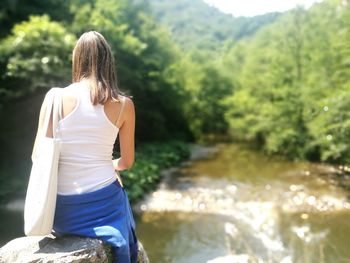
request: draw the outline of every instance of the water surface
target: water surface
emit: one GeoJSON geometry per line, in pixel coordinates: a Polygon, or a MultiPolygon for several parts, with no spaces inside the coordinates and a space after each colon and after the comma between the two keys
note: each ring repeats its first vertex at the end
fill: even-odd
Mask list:
{"type": "Polygon", "coordinates": [[[140,212],[137,217],[137,232],[149,255],[151,262],[174,262],[178,263],[193,262],[223,262],[224,258],[241,262],[335,262],[350,262],[350,212],[349,193],[343,186],[349,186],[349,176],[341,176],[335,167],[305,162],[292,162],[277,158],[269,158],[245,145],[237,144],[217,144],[218,153],[208,158],[195,161],[175,171],[158,189],[136,207],[140,212]]]}

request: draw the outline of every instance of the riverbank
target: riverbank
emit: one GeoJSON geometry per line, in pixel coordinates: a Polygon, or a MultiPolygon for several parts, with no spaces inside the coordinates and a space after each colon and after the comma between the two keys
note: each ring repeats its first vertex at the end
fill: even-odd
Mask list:
{"type": "MultiPolygon", "coordinates": [[[[156,185],[153,190],[155,191],[167,187],[171,182],[174,178],[174,173],[180,168],[192,165],[194,161],[209,158],[218,152],[218,148],[215,144],[209,145],[194,143],[187,144],[189,152],[188,157],[183,159],[178,163],[169,167],[162,169],[159,174],[160,180],[156,185]]],[[[152,197],[152,193],[148,192],[143,195],[141,199],[133,200],[137,202],[133,202],[133,210],[137,213],[142,213],[142,203],[147,202],[148,199],[152,197]]]]}
{"type": "Polygon", "coordinates": [[[135,163],[130,169],[121,171],[120,173],[125,189],[127,190],[130,202],[133,203],[141,199],[148,193],[155,189],[163,176],[162,170],[178,165],[183,161],[191,157],[191,153],[190,144],[182,141],[174,140],[173,141],[145,143],[136,149],[135,154],[135,163]]]}

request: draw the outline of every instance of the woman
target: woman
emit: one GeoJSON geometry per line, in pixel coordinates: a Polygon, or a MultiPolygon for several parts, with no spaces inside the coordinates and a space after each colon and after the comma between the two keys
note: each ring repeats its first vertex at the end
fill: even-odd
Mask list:
{"type": "MultiPolygon", "coordinates": [[[[61,118],[58,124],[57,133],[62,143],[59,162],[58,179],[58,192],[53,230],[53,234],[58,236],[69,234],[98,238],[112,245],[115,259],[118,263],[131,262],[136,262],[137,254],[137,239],[135,233],[135,224],[127,195],[123,187],[118,171],[130,168],[134,161],[134,146],[135,112],[133,101],[129,98],[120,94],[118,90],[114,62],[110,47],[104,37],[99,32],[92,31],[84,33],[79,39],[73,51],[73,83],[59,91],[61,95],[62,102],[60,114],[61,118]],[[119,132],[121,158],[112,160],[113,145],[119,132]]],[[[43,103],[40,114],[38,132],[42,125],[42,120],[45,115],[45,103],[43,103]]],[[[46,135],[52,137],[52,128],[46,135]]],[[[35,151],[34,145],[33,156],[35,151]]]]}

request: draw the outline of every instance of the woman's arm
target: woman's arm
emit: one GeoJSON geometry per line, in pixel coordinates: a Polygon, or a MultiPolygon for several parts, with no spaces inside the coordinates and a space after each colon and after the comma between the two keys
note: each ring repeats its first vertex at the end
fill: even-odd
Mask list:
{"type": "Polygon", "coordinates": [[[134,151],[135,121],[135,110],[133,101],[127,97],[125,99],[124,111],[122,120],[124,120],[120,128],[119,133],[120,150],[121,156],[120,158],[113,160],[114,169],[118,171],[128,169],[133,166],[134,160],[134,151]]]}

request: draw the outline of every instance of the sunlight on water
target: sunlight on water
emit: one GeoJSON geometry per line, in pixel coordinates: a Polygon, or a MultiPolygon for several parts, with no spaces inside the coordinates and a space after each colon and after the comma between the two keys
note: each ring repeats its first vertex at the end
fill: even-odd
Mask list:
{"type": "Polygon", "coordinates": [[[347,248],[350,238],[350,204],[348,198],[349,193],[339,183],[335,167],[304,163],[293,163],[282,160],[268,158],[242,145],[232,144],[233,145],[220,144],[216,155],[208,159],[195,161],[173,172],[169,179],[135,208],[139,212],[138,223],[138,232],[153,262],[261,262],[350,262],[350,252],[347,248]],[[158,237],[162,242],[157,242],[158,237]]]}

